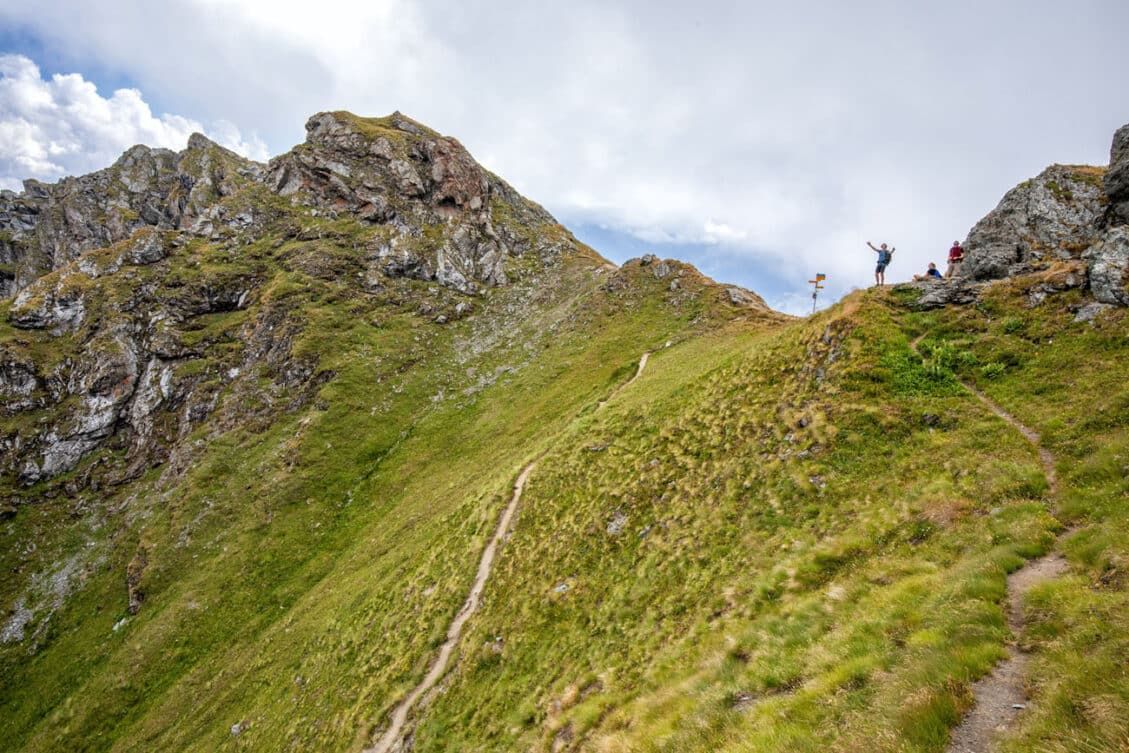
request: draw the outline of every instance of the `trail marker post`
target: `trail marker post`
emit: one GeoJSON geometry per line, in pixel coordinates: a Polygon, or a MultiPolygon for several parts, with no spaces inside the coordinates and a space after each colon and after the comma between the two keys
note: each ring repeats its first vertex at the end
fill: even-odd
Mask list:
{"type": "Polygon", "coordinates": [[[824,289],[825,286],[820,283],[826,280],[826,275],[821,273],[817,273],[814,279],[808,282],[813,285],[812,302],[813,300],[812,311],[813,315],[816,310],[817,297],[820,290],[824,289]]]}

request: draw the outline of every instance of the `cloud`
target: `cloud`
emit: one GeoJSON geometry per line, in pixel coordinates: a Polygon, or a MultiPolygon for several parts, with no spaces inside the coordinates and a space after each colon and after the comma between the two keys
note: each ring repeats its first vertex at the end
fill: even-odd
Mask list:
{"type": "MultiPolygon", "coordinates": [[[[1053,162],[1105,162],[1112,130],[1129,119],[1129,104],[1117,96],[1129,59],[1120,31],[1129,26],[1129,6],[1122,0],[1001,0],[995,3],[961,0],[932,5],[872,0],[676,4],[639,0],[569,2],[352,0],[166,0],[157,12],[146,0],[107,0],[102,4],[41,0],[0,8],[0,22],[25,31],[78,71],[90,66],[122,73],[167,109],[207,121],[222,118],[258,132],[276,154],[302,139],[302,122],[316,110],[342,108],[377,116],[398,109],[460,139],[482,162],[572,226],[606,227],[657,246],[691,248],[695,263],[740,258],[738,282],[758,289],[764,274],[795,281],[800,296],[814,270],[828,273],[828,297],[871,281],[874,261],[864,241],[888,241],[900,249],[889,276],[905,280],[935,260],[1010,188],[1053,162]]],[[[29,163],[51,161],[47,154],[29,154],[29,163]]]]}
{"type": "Polygon", "coordinates": [[[78,74],[56,75],[45,81],[36,64],[26,56],[0,54],[0,187],[19,190],[22,179],[31,177],[52,181],[68,175],[82,174],[110,165],[126,148],[139,143],[178,150],[183,148],[192,132],[203,132],[222,145],[251,158],[264,159],[267,155],[267,146],[255,136],[246,137],[230,122],[216,121],[209,129],[189,118],[168,114],[156,117],[137,89],[119,89],[107,98],[100,95],[93,84],[78,74]]]}

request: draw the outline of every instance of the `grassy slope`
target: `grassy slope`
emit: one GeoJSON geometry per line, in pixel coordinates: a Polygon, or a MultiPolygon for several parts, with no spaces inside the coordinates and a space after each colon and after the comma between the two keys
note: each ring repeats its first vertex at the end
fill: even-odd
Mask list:
{"type": "Polygon", "coordinates": [[[1026,305],[1028,291],[1044,281],[1037,275],[998,286],[980,306],[924,316],[920,323],[957,349],[967,349],[976,359],[960,368],[964,376],[1036,431],[1056,457],[1062,489],[1058,516],[1069,528],[1062,547],[1072,566],[1071,574],[1034,592],[1028,600],[1033,620],[1020,640],[1037,652],[1029,684],[1041,700],[1004,750],[1109,751],[1129,749],[1129,456],[1129,322],[1123,309],[1106,314],[1092,325],[1074,322],[1069,307],[1080,299],[1074,290],[1033,309],[1026,305]]]}
{"type": "Polygon", "coordinates": [[[1031,595],[1033,621],[1021,641],[1040,650],[1031,691],[1043,702],[1023,722],[1011,749],[1124,750],[1127,714],[1125,584],[1126,350],[1124,311],[1111,314],[1095,328],[1071,322],[1069,294],[1030,312],[1020,289],[1039,280],[998,287],[984,307],[912,315],[893,299],[861,294],[828,314],[771,333],[724,331],[655,355],[650,371],[607,413],[582,424],[544,460],[528,485],[520,519],[464,646],[467,653],[447,691],[426,714],[415,742],[418,750],[575,749],[599,751],[942,750],[949,730],[971,702],[969,684],[1003,655],[1008,634],[1001,608],[1006,573],[1048,548],[1059,529],[1035,452],[959,387],[955,375],[978,380],[1010,410],[1045,433],[1061,460],[1064,494],[1060,520],[1084,526],[1066,542],[1074,574],[1031,595]],[[934,357],[925,365],[908,348],[910,338],[929,331],[934,357]],[[628,521],[617,536],[606,527],[619,513],[628,521]]]}
{"type": "Polygon", "coordinates": [[[1007,572],[1049,547],[1057,529],[1034,450],[959,388],[954,373],[977,382],[1018,417],[1041,430],[1060,458],[1064,520],[1081,528],[1066,543],[1074,574],[1031,595],[1036,617],[1022,641],[1039,649],[1032,690],[1047,701],[1025,719],[1012,748],[1114,750],[1125,742],[1129,692],[1121,659],[1127,654],[1125,496],[1128,400],[1124,311],[1107,315],[1096,328],[1070,322],[1070,293],[1028,311],[1020,283],[998,287],[982,307],[912,315],[893,298],[862,293],[820,317],[779,327],[698,318],[717,309],[708,301],[671,307],[664,283],[639,273],[636,288],[609,297],[583,259],[558,273],[515,269],[555,295],[523,310],[541,312],[497,346],[456,365],[449,358],[490,334],[472,330],[514,303],[505,290],[493,292],[473,319],[443,329],[409,313],[350,310],[331,285],[319,282],[304,347],[317,349],[337,375],[319,394],[327,407],[288,415],[262,433],[236,428],[216,441],[180,485],[162,490],[152,473],[98,530],[61,503],[25,507],[1,529],[9,541],[48,540],[39,563],[89,549],[87,582],[55,616],[37,654],[0,653],[0,734],[14,750],[357,750],[421,673],[470,583],[478,556],[520,466],[545,451],[445,688],[425,712],[415,741],[417,750],[938,750],[969,700],[969,683],[1003,655],[1007,632],[1000,606],[1007,572]],[[147,552],[147,603],[124,626],[123,572],[138,547],[147,552]],[[656,348],[647,373],[600,413],[593,406],[632,372],[639,353],[656,348]],[[933,363],[922,365],[907,343],[926,331],[933,363]],[[501,378],[470,398],[461,390],[494,373],[501,378]]]}
{"type": "MultiPolygon", "coordinates": [[[[533,259],[517,260],[510,272],[516,283],[479,300],[477,315],[444,328],[413,312],[414,302],[445,293],[423,283],[401,281],[384,300],[360,299],[346,277],[328,281],[264,261],[264,302],[300,292],[297,315],[307,323],[295,353],[315,352],[336,377],[322,388],[315,406],[262,427],[237,427],[213,439],[185,477],[168,489],[155,472],[101,501],[61,500],[23,507],[4,527],[6,566],[51,574],[52,563],[74,560],[85,573],[83,583],[32,642],[4,647],[0,657],[0,734],[14,750],[89,750],[344,749],[357,746],[403,688],[415,681],[465,595],[478,554],[517,470],[547,444],[554,432],[626,379],[641,352],[732,315],[714,288],[695,296],[666,294],[667,283],[639,270],[626,289],[609,295],[601,287],[600,260],[583,254],[542,270],[533,259]],[[125,619],[124,573],[137,552],[144,552],[146,604],[137,617],[125,619]],[[236,738],[229,729],[239,721],[248,729],[236,738]]],[[[219,335],[246,320],[245,311],[211,317],[206,329],[219,335]]],[[[284,245],[273,257],[304,252],[284,245]]],[[[700,290],[702,281],[684,278],[687,289],[700,290]]]]}

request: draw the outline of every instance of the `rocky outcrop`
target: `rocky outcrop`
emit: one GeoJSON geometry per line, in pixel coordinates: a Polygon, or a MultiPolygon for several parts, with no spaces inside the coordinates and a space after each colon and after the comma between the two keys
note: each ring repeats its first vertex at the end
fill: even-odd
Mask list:
{"type": "Polygon", "coordinates": [[[1100,240],[1088,248],[1082,255],[1089,265],[1089,282],[1091,291],[1095,299],[1102,303],[1129,306],[1129,225],[1123,225],[1109,229],[1100,240]]]}
{"type": "MultiPolygon", "coordinates": [[[[297,291],[314,279],[338,285],[339,296],[380,296],[397,276],[430,281],[465,295],[507,282],[507,261],[532,254],[545,264],[580,247],[546,212],[478,165],[461,145],[399,114],[368,120],[345,113],[321,113],[308,120],[306,142],[264,166],[249,162],[195,134],[182,152],[134,146],[107,170],[49,185],[28,180],[22,193],[0,193],[0,292],[14,296],[7,314],[13,336],[0,347],[0,413],[9,417],[36,410],[35,419],[0,433],[0,472],[25,488],[70,474],[67,494],[93,483],[121,483],[169,459],[191,457],[181,441],[206,421],[213,431],[270,424],[280,413],[305,406],[330,374],[313,354],[295,355],[293,345],[306,325],[297,291]],[[95,472],[83,460],[102,448],[115,449],[114,469],[95,472]]],[[[474,306],[456,298],[442,312],[420,305],[419,313],[440,324],[469,314],[474,306]]]]}
{"type": "MultiPolygon", "coordinates": [[[[918,292],[917,306],[925,308],[973,302],[978,298],[984,282],[1045,271],[1052,276],[1028,289],[1029,304],[1038,305],[1050,294],[1077,287],[1087,287],[1100,306],[1129,305],[1126,275],[1129,265],[1129,124],[1114,134],[1109,168],[1055,165],[1008,192],[997,207],[972,228],[965,243],[966,257],[958,278],[945,282],[926,281],[907,285],[918,292]]],[[[1086,308],[1087,316],[1100,308],[1086,308]]]]}
{"type": "Polygon", "coordinates": [[[1104,188],[1110,203],[1110,218],[1113,224],[1124,223],[1129,223],[1129,124],[1125,124],[1115,133],[1111,148],[1110,163],[1104,179],[1104,188]]]}
{"type": "Polygon", "coordinates": [[[925,280],[906,283],[903,286],[918,292],[918,297],[914,305],[918,308],[925,309],[931,309],[951,305],[967,304],[976,301],[980,293],[987,283],[976,281],[970,278],[956,278],[946,281],[925,280]]]}
{"type": "Polygon", "coordinates": [[[110,245],[127,238],[141,228],[180,229],[204,234],[211,233],[220,201],[259,177],[263,168],[217,145],[196,133],[180,153],[138,145],[125,152],[111,167],[82,177],[68,177],[53,185],[28,180],[22,193],[0,191],[0,293],[13,296],[37,278],[72,261],[86,251],[110,245]]]}
{"type": "Polygon", "coordinates": [[[972,228],[965,243],[966,257],[961,274],[974,280],[991,280],[1027,273],[1054,261],[1076,258],[1099,236],[1099,223],[1108,201],[1102,186],[1101,168],[1056,165],[1049,168],[1035,178],[1021,184],[1007,193],[997,207],[972,228]]]}
{"type": "Polygon", "coordinates": [[[310,206],[330,216],[350,214],[385,231],[369,247],[369,260],[385,274],[435,281],[470,295],[482,285],[497,285],[506,283],[505,259],[527,251],[517,238],[496,228],[501,219],[527,228],[554,222],[545,211],[521,198],[500,180],[483,170],[456,140],[439,135],[398,113],[383,119],[361,119],[348,113],[318,113],[307,122],[307,140],[303,145],[271,161],[265,178],[269,187],[298,204],[310,206]]]}

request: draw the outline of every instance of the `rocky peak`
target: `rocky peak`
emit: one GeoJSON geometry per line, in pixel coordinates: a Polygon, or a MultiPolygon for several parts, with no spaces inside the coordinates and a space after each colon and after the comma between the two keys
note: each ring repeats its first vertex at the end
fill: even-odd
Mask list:
{"type": "Polygon", "coordinates": [[[520,229],[556,222],[543,210],[518,196],[511,188],[482,168],[456,139],[442,136],[398,112],[382,118],[364,118],[342,111],[317,113],[307,121],[307,142],[271,161],[265,179],[270,188],[295,203],[331,217],[350,215],[377,229],[368,252],[379,263],[386,274],[434,280],[465,293],[476,293],[481,286],[506,283],[504,260],[529,250],[520,229]]]}
{"type": "MultiPolygon", "coordinates": [[[[311,286],[323,285],[361,310],[414,303],[418,313],[442,325],[475,309],[465,296],[508,281],[507,270],[521,270],[523,291],[535,291],[545,270],[561,268],[558,257],[589,253],[544,211],[477,164],[462,145],[398,113],[374,120],[334,111],[309,118],[306,141],[265,165],[249,162],[196,133],[181,152],[135,145],[105,170],[52,184],[29,181],[23,193],[0,193],[0,273],[7,271],[8,323],[21,333],[0,345],[0,416],[40,412],[33,429],[0,436],[0,470],[27,486],[56,479],[101,447],[120,448],[125,465],[95,475],[121,482],[164,460],[205,420],[218,427],[246,421],[251,410],[236,398],[221,404],[221,395],[251,393],[257,406],[264,390],[276,401],[263,418],[306,404],[329,373],[313,355],[292,350],[307,321],[301,312],[311,286]],[[270,281],[304,279],[289,295],[263,291],[270,281]],[[33,342],[68,355],[44,361],[27,350],[33,342]],[[415,279],[440,283],[421,287],[415,279]]],[[[97,482],[86,475],[68,482],[74,489],[97,482]]]]}
{"type": "Polygon", "coordinates": [[[213,148],[223,148],[199,132],[193,132],[189,137],[186,148],[188,150],[205,150],[213,148]]]}
{"type": "Polygon", "coordinates": [[[1112,139],[1110,167],[1053,165],[1034,178],[1020,184],[1006,194],[997,207],[972,228],[965,243],[966,257],[960,277],[948,283],[924,282],[913,284],[921,290],[919,306],[928,307],[976,301],[982,287],[993,280],[1049,270],[1054,281],[1038,284],[1032,300],[1036,303],[1052,292],[1073,287],[1088,287],[1097,306],[1129,305],[1129,165],[1129,124],[1119,129],[1112,139]]]}
{"type": "Polygon", "coordinates": [[[1041,264],[1078,257],[1097,237],[1099,220],[1104,213],[1108,200],[1102,186],[1103,167],[1054,165],[1008,192],[997,207],[972,228],[966,242],[967,254],[963,274],[977,280],[997,279],[1031,271],[1041,264]]]}
{"type": "Polygon", "coordinates": [[[262,167],[223,148],[199,134],[193,134],[186,149],[178,153],[167,149],[136,145],[125,151],[110,167],[84,176],[64,178],[54,185],[25,180],[23,193],[3,192],[0,196],[0,285],[0,295],[11,296],[30,285],[36,279],[67,264],[85,252],[125,240],[142,227],[204,231],[210,230],[216,202],[259,178],[262,167]]]}

